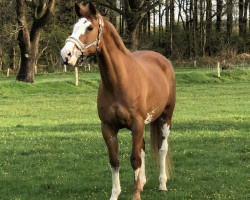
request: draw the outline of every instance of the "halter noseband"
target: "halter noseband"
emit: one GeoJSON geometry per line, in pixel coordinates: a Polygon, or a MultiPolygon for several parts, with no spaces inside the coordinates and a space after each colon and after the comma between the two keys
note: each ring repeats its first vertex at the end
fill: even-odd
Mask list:
{"type": "Polygon", "coordinates": [[[100,16],[99,19],[99,26],[98,35],[95,41],[85,46],[82,43],[79,39],[72,36],[68,37],[65,42],[65,43],[70,42],[74,43],[79,50],[81,51],[81,55],[80,55],[82,58],[82,64],[85,64],[87,62],[88,58],[89,58],[97,54],[99,50],[100,36],[101,38],[102,29],[104,25],[103,20],[100,16]],[[95,53],[91,55],[86,57],[85,54],[85,50],[89,48],[95,45],[97,46],[97,49],[95,53]]]}

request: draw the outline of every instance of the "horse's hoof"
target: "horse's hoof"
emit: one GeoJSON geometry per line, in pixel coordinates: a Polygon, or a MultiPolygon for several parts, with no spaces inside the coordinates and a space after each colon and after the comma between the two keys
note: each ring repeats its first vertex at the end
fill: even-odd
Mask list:
{"type": "Polygon", "coordinates": [[[157,191],[162,192],[168,192],[167,188],[165,189],[160,189],[157,191]]]}
{"type": "Polygon", "coordinates": [[[141,200],[140,195],[134,195],[132,199],[133,200],[141,200]]]}
{"type": "Polygon", "coordinates": [[[131,200],[141,200],[140,196],[139,198],[137,197],[132,197],[134,198],[131,200]]]}

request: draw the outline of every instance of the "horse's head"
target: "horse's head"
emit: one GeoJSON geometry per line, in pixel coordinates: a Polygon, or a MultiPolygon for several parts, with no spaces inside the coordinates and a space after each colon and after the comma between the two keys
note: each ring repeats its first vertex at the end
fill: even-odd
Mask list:
{"type": "Polygon", "coordinates": [[[102,31],[103,21],[101,17],[97,12],[95,5],[90,1],[86,7],[82,5],[77,3],[75,5],[75,11],[79,18],[78,23],[74,24],[73,31],[70,37],[66,41],[65,45],[61,51],[61,58],[64,63],[67,64],[75,65],[77,61],[81,56],[85,59],[89,56],[94,54],[98,51],[100,39],[102,31]]]}

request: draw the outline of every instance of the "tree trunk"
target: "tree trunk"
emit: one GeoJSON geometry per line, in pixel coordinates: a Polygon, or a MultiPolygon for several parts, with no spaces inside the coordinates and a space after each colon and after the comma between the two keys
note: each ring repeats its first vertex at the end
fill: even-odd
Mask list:
{"type": "Polygon", "coordinates": [[[162,22],[161,17],[162,19],[161,14],[161,4],[159,4],[158,21],[159,19],[158,23],[159,21],[158,28],[158,32],[159,34],[158,36],[159,44],[162,40],[162,34],[161,30],[162,22]]]}
{"type": "MultiPolygon", "coordinates": [[[[119,18],[119,33],[122,37],[123,36],[122,33],[122,16],[120,13],[119,18]]],[[[122,1],[120,1],[120,8],[122,11],[122,1]]]]}
{"type": "Polygon", "coordinates": [[[135,29],[131,30],[128,29],[128,35],[131,36],[130,48],[132,51],[136,51],[138,47],[139,43],[139,36],[138,38],[139,30],[139,25],[137,25],[135,29]]]}
{"type": "Polygon", "coordinates": [[[150,38],[151,34],[151,23],[150,25],[151,20],[150,15],[150,11],[148,11],[147,14],[147,23],[148,35],[150,38]]]}
{"type": "Polygon", "coordinates": [[[186,29],[187,38],[188,46],[187,50],[187,54],[188,58],[191,58],[191,51],[192,53],[191,46],[191,35],[192,37],[191,29],[192,31],[191,26],[191,17],[192,9],[190,5],[192,2],[192,0],[188,1],[186,1],[186,6],[185,10],[186,16],[186,25],[187,31],[186,29]]]}
{"type": "Polygon", "coordinates": [[[207,45],[207,51],[209,56],[211,56],[212,52],[211,54],[211,36],[212,20],[212,0],[207,0],[206,18],[206,24],[207,22],[206,26],[207,38],[206,37],[207,45]]]}
{"type": "Polygon", "coordinates": [[[142,21],[142,32],[143,36],[146,36],[147,34],[147,15],[145,15],[142,21]]]}
{"type": "Polygon", "coordinates": [[[244,6],[244,0],[239,0],[239,36],[241,36],[242,37],[244,33],[242,32],[244,32],[243,21],[244,6]]]}
{"type": "MultiPolygon", "coordinates": [[[[249,24],[248,28],[249,28],[248,32],[249,30],[249,35],[250,33],[250,20],[249,18],[248,20],[249,24]]],[[[250,1],[249,4],[249,9],[248,7],[249,11],[249,17],[250,19],[250,1]]]]}
{"type": "Polygon", "coordinates": [[[233,17],[232,19],[232,12],[233,8],[232,10],[233,7],[232,0],[227,0],[227,6],[226,10],[227,18],[227,41],[229,42],[231,41],[232,31],[233,22],[232,21],[233,17]]]}
{"type": "Polygon", "coordinates": [[[20,49],[21,55],[21,64],[19,72],[16,78],[19,81],[34,83],[34,67],[36,64],[38,52],[39,42],[40,36],[43,28],[48,22],[52,14],[55,4],[55,0],[49,0],[47,6],[44,4],[38,5],[38,6],[34,4],[32,7],[33,9],[33,22],[32,27],[30,33],[28,28],[28,24],[26,20],[25,5],[25,0],[16,0],[16,7],[17,17],[19,28],[18,41],[20,49]]]}
{"type": "Polygon", "coordinates": [[[217,0],[217,9],[216,18],[217,16],[216,25],[216,32],[219,33],[221,32],[221,25],[222,11],[223,0],[217,0]]]}
{"type": "MultiPolygon", "coordinates": [[[[243,22],[243,35],[244,39],[248,39],[246,38],[247,28],[247,18],[248,4],[250,4],[250,0],[245,0],[244,7],[243,22]]],[[[250,19],[250,16],[249,17],[250,19]]]]}
{"type": "Polygon", "coordinates": [[[194,49],[193,53],[195,58],[197,55],[197,33],[196,33],[198,29],[197,28],[197,24],[198,20],[197,15],[198,11],[197,13],[198,9],[197,4],[197,0],[194,0],[194,5],[193,20],[193,51],[194,49]]]}
{"type": "Polygon", "coordinates": [[[169,13],[170,11],[169,0],[166,0],[165,2],[165,6],[166,10],[165,17],[166,23],[165,21],[166,37],[166,56],[169,57],[171,56],[170,43],[170,24],[169,20],[170,16],[169,18],[170,13],[169,13]]]}
{"type": "Polygon", "coordinates": [[[170,54],[172,54],[173,50],[173,30],[174,26],[175,18],[174,19],[175,15],[174,13],[175,11],[174,0],[170,0],[170,54]]]}
{"type": "Polygon", "coordinates": [[[27,45],[27,41],[22,40],[19,35],[19,38],[18,36],[19,45],[21,52],[21,64],[19,72],[16,78],[19,81],[34,83],[34,68],[37,62],[37,56],[38,52],[39,42],[41,31],[42,30],[40,30],[34,41],[30,42],[31,41],[28,41],[29,45],[27,45]],[[26,45],[26,49],[22,47],[26,45]]]}
{"type": "MultiPolygon", "coordinates": [[[[156,10],[154,7],[153,12],[153,32],[155,38],[156,35],[156,10]]],[[[154,2],[154,1],[153,0],[153,2],[154,2]]]]}
{"type": "Polygon", "coordinates": [[[3,53],[1,48],[0,51],[0,70],[2,70],[3,63],[2,59],[3,55],[2,56],[3,53]]]}
{"type": "MultiPolygon", "coordinates": [[[[34,71],[35,61],[34,59],[35,55],[30,53],[28,54],[26,54],[21,51],[21,64],[19,72],[16,78],[19,81],[28,82],[33,83],[34,81],[34,71]]],[[[28,52],[31,52],[31,50],[28,50],[28,52]]]]}
{"type": "Polygon", "coordinates": [[[205,54],[206,39],[206,26],[204,24],[204,16],[205,4],[204,6],[205,0],[200,0],[200,35],[201,39],[200,37],[201,54],[204,58],[205,54]]]}
{"type": "Polygon", "coordinates": [[[10,64],[9,65],[12,70],[15,70],[16,66],[15,67],[16,60],[15,62],[16,58],[16,51],[14,47],[11,48],[11,53],[9,54],[10,64]]]}

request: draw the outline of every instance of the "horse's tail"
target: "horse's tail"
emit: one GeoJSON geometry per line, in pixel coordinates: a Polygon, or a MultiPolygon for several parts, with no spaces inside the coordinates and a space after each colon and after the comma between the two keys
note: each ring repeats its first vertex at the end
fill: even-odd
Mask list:
{"type": "MultiPolygon", "coordinates": [[[[151,125],[150,129],[151,135],[150,133],[151,143],[151,157],[155,159],[157,162],[158,165],[160,161],[159,154],[159,150],[162,144],[159,142],[162,141],[162,136],[160,126],[158,126],[158,123],[153,122],[151,125]]],[[[173,174],[173,166],[171,153],[170,146],[170,140],[168,137],[168,149],[166,159],[166,170],[167,178],[170,179],[170,178],[173,174]]]]}

